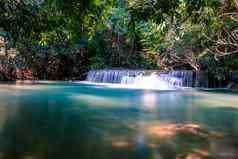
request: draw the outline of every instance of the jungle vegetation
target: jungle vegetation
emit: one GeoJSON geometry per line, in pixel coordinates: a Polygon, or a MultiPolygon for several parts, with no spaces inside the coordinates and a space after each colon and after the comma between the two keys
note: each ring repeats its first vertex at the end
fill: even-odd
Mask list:
{"type": "Polygon", "coordinates": [[[220,79],[231,70],[236,70],[238,65],[238,2],[234,0],[117,0],[0,0],[0,35],[4,40],[0,47],[4,47],[6,54],[1,56],[0,73],[7,79],[23,79],[27,78],[46,79],[81,79],[89,69],[111,68],[152,69],[171,70],[175,69],[206,70],[211,72],[214,76],[220,79]],[[8,48],[16,48],[18,53],[13,57],[8,55],[8,48]]]}

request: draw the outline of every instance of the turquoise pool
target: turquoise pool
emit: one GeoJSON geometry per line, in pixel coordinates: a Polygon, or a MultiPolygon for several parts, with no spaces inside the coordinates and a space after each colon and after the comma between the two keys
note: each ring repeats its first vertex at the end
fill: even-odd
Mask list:
{"type": "Polygon", "coordinates": [[[42,83],[24,85],[6,84],[0,84],[0,159],[174,159],[187,159],[192,157],[207,158],[237,158],[238,154],[238,94],[217,92],[201,91],[193,89],[188,89],[177,91],[160,91],[140,90],[111,88],[104,86],[58,82],[42,83]]]}

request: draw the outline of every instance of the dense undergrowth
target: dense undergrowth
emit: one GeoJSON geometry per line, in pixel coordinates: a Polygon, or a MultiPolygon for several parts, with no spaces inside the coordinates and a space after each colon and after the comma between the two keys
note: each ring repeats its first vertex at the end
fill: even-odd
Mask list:
{"type": "Polygon", "coordinates": [[[238,66],[238,56],[237,5],[235,0],[173,0],[169,1],[161,0],[131,0],[127,1],[121,0],[91,0],[87,1],[81,0],[70,1],[64,0],[1,0],[0,5],[0,33],[4,40],[4,42],[1,47],[10,48],[16,48],[19,53],[14,57],[9,57],[6,55],[1,56],[1,68],[0,72],[1,80],[18,79],[48,79],[53,80],[76,79],[83,79],[87,71],[91,69],[113,68],[148,69],[154,69],[171,70],[176,69],[205,70],[209,71],[212,77],[219,81],[224,80],[231,70],[237,70],[238,66]]]}

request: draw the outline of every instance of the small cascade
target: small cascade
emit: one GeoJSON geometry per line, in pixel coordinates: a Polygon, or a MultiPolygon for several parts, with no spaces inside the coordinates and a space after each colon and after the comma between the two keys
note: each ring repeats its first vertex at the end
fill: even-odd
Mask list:
{"type": "Polygon", "coordinates": [[[185,70],[181,71],[169,71],[167,76],[170,80],[171,76],[173,80],[173,78],[178,79],[182,80],[181,81],[181,84],[180,85],[184,87],[192,87],[193,85],[193,71],[185,70]]]}
{"type": "Polygon", "coordinates": [[[88,75],[86,80],[89,82],[98,83],[104,83],[121,84],[121,85],[135,88],[152,89],[162,89],[164,90],[173,88],[186,87],[192,87],[193,85],[193,72],[191,71],[168,71],[164,72],[158,71],[153,71],[155,72],[144,70],[92,70],[88,72],[88,75]]]}
{"type": "Polygon", "coordinates": [[[140,74],[144,74],[144,71],[134,70],[91,70],[90,72],[89,70],[86,81],[98,83],[120,83],[122,82],[124,77],[133,77],[133,78],[139,75],[140,74]]]}

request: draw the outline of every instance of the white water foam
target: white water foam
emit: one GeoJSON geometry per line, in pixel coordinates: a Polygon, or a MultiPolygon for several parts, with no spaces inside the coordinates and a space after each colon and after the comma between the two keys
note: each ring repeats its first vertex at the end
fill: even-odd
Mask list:
{"type": "Polygon", "coordinates": [[[154,72],[149,75],[144,75],[144,71],[126,71],[118,70],[120,71],[112,70],[100,70],[98,71],[90,71],[88,74],[87,81],[79,82],[76,83],[80,83],[89,84],[93,85],[104,86],[112,88],[120,88],[135,89],[139,89],[160,90],[173,90],[180,89],[184,88],[183,83],[183,79],[172,75],[173,74],[158,74],[154,72]]]}

